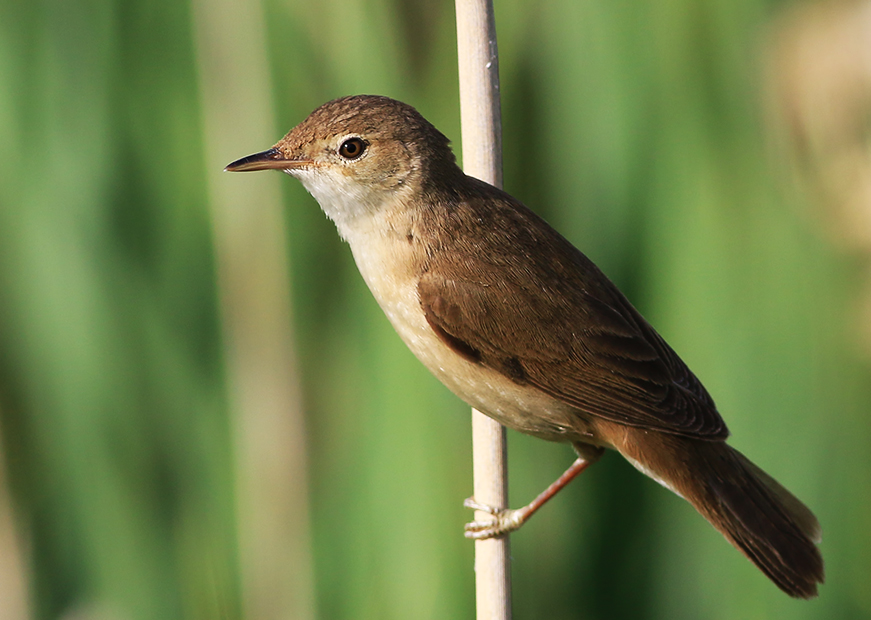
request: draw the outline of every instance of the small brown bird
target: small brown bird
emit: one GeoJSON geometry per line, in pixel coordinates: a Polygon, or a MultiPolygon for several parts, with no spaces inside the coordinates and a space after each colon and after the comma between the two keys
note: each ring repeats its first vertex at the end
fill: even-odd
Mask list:
{"type": "Polygon", "coordinates": [[[562,478],[532,503],[516,511],[496,511],[469,501],[468,506],[492,512],[493,521],[469,523],[466,536],[482,539],[511,531],[607,448],[616,449],[638,469],[685,499],[785,592],[794,597],[812,598],[824,577],[822,558],[815,544],[820,541],[820,525],[809,509],[777,482],[724,442],[729,433],[708,392],[672,349],[640,315],[613,283],[583,254],[533,212],[504,191],[462,173],[445,137],[412,107],[382,96],[353,96],[325,103],[269,150],[232,162],[226,171],[282,170],[300,180],[350,245],[361,274],[399,335],[429,370],[464,401],[507,426],[544,439],[571,443],[580,457],[562,478]]]}

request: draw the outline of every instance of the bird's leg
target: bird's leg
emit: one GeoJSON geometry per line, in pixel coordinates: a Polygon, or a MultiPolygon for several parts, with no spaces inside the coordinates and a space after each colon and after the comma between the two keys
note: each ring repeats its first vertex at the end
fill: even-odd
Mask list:
{"type": "Polygon", "coordinates": [[[491,506],[480,504],[473,497],[467,498],[464,502],[465,507],[484,512],[492,516],[492,519],[470,522],[465,525],[465,536],[470,539],[481,540],[501,536],[512,532],[518,529],[542,506],[589,466],[597,460],[605,450],[601,448],[596,448],[587,444],[574,447],[580,455],[573,463],[559,478],[527,505],[518,509],[499,509],[491,506]]]}

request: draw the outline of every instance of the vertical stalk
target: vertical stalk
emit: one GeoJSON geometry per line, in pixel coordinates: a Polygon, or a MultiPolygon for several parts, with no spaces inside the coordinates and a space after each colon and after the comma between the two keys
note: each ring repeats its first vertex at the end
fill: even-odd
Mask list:
{"type": "Polygon", "coordinates": [[[196,0],[192,3],[206,149],[206,165],[218,281],[227,378],[233,428],[243,618],[288,618],[310,620],[316,617],[311,556],[305,433],[294,351],[288,266],[278,175],[255,179],[226,175],[221,170],[229,160],[275,139],[264,19],[260,3],[229,0],[196,0]]]}
{"type": "MultiPolygon", "coordinates": [[[[5,455],[0,452],[0,618],[11,620],[25,620],[31,617],[28,601],[29,588],[28,577],[28,557],[29,553],[23,533],[16,523],[12,499],[5,469],[5,455]]],[[[0,447],[2,444],[2,428],[0,428],[0,447]]]]}
{"type": "MultiPolygon", "coordinates": [[[[466,173],[501,188],[502,182],[501,138],[501,112],[499,94],[498,55],[492,0],[456,0],[463,163],[466,173]]],[[[507,507],[507,484],[505,428],[473,408],[472,412],[473,442],[474,495],[479,503],[502,508],[507,507]]],[[[475,542],[476,602],[478,620],[509,620],[511,616],[511,598],[508,536],[475,542]]],[[[486,520],[490,515],[478,512],[475,519],[486,520]]]]}

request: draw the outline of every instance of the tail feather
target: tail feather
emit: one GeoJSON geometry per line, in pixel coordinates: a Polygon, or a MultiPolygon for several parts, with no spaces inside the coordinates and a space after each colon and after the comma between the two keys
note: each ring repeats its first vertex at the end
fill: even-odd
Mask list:
{"type": "Polygon", "coordinates": [[[690,502],[704,517],[781,589],[792,597],[811,598],[817,595],[817,586],[824,581],[823,559],[816,545],[821,539],[820,525],[813,513],[790,492],[741,454],[722,441],[707,441],[667,434],[605,425],[600,422],[598,429],[637,468],[690,502]]]}
{"type": "Polygon", "coordinates": [[[773,493],[782,503],[794,520],[797,526],[813,543],[820,543],[822,539],[821,527],[815,515],[799,500],[790,492],[765,472],[736,450],[729,448],[741,463],[748,470],[773,493]]]}
{"type": "Polygon", "coordinates": [[[738,452],[723,443],[718,458],[711,458],[711,453],[704,455],[703,463],[711,469],[707,477],[701,477],[704,487],[686,496],[699,511],[782,590],[794,597],[809,598],[817,596],[817,584],[825,581],[822,557],[815,543],[819,542],[821,531],[818,521],[809,509],[781,485],[738,452]]]}

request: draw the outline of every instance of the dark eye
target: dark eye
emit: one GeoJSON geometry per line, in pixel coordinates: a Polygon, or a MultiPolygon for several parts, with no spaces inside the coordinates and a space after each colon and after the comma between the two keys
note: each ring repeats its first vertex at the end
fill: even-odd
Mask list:
{"type": "Polygon", "coordinates": [[[359,158],[365,151],[367,144],[364,140],[358,137],[353,137],[344,141],[339,148],[339,154],[344,158],[348,160],[353,160],[359,158]]]}

